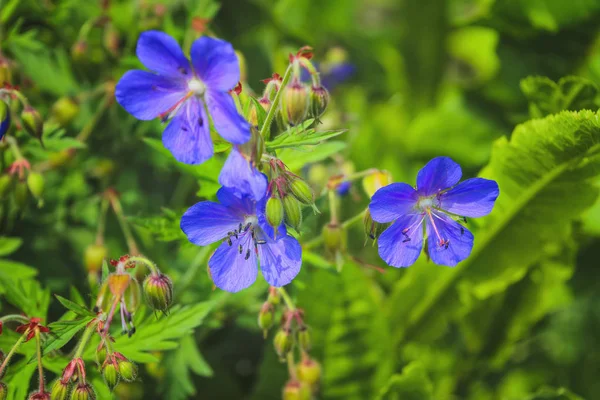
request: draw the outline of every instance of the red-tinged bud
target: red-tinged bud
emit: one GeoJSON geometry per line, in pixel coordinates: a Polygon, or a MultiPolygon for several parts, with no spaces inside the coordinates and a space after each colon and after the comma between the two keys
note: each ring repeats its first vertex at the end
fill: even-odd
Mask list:
{"type": "Polygon", "coordinates": [[[114,27],[112,23],[107,23],[104,28],[103,37],[103,44],[106,49],[114,56],[118,56],[119,50],[119,34],[118,30],[114,27]]]}
{"type": "Polygon", "coordinates": [[[282,89],[283,91],[281,101],[281,111],[284,118],[284,121],[291,125],[297,125],[305,120],[309,106],[309,96],[308,89],[298,79],[294,79],[291,83],[282,89]]]}
{"type": "Polygon", "coordinates": [[[157,310],[166,313],[171,305],[173,296],[173,285],[171,280],[168,276],[161,273],[155,274],[153,273],[146,278],[144,282],[144,292],[146,300],[149,305],[153,310],[157,310]]]}
{"type": "Polygon", "coordinates": [[[284,217],[284,210],[282,201],[277,197],[272,196],[267,200],[265,213],[267,221],[273,228],[278,228],[283,221],[284,217]]]}
{"type": "Polygon", "coordinates": [[[83,366],[84,364],[82,359],[80,358],[73,358],[67,365],[63,371],[62,375],[61,376],[60,381],[66,384],[70,382],[71,378],[74,377],[78,366],[83,366]]]}
{"type": "Polygon", "coordinates": [[[4,101],[0,101],[0,140],[5,135],[8,130],[10,126],[11,118],[11,112],[10,108],[4,101]]]}
{"type": "Polygon", "coordinates": [[[103,262],[107,256],[107,249],[104,245],[100,244],[89,244],[85,250],[84,255],[84,263],[86,268],[88,272],[92,273],[96,273],[100,271],[102,267],[103,262]]]}
{"type": "Polygon", "coordinates": [[[281,329],[276,333],[274,340],[274,346],[277,353],[281,359],[284,359],[287,355],[293,348],[293,337],[288,329],[281,329]]]}
{"type": "Polygon", "coordinates": [[[42,198],[44,190],[45,184],[45,180],[43,175],[39,173],[34,171],[30,171],[27,178],[27,185],[29,189],[34,198],[38,201],[38,206],[43,206],[43,198],[42,198]]]}
{"type": "Polygon", "coordinates": [[[0,382],[0,400],[6,400],[8,395],[8,389],[6,384],[2,382],[0,382]]]}
{"type": "Polygon", "coordinates": [[[34,392],[36,393],[32,393],[29,397],[28,400],[51,400],[51,394],[46,392],[34,392]]]}
{"type": "Polygon", "coordinates": [[[298,377],[301,382],[305,383],[310,386],[314,386],[320,381],[322,372],[320,364],[314,360],[307,357],[297,364],[297,371],[298,377]]]}
{"type": "MultiPolygon", "coordinates": [[[[250,107],[248,118],[249,123],[254,126],[258,126],[260,121],[258,117],[260,110],[257,110],[256,103],[253,102],[250,107]]],[[[265,112],[268,112],[269,109],[271,105],[270,99],[263,97],[257,101],[265,112]]]]}
{"type": "Polygon", "coordinates": [[[6,174],[2,174],[4,175],[0,175],[0,200],[4,199],[10,191],[12,187],[14,182],[12,176],[13,175],[6,174]]]}
{"type": "Polygon", "coordinates": [[[367,209],[364,216],[363,221],[364,229],[366,234],[370,239],[375,240],[378,238],[389,225],[390,224],[385,224],[379,223],[373,220],[369,209],[367,209]]]}
{"type": "Polygon", "coordinates": [[[272,327],[274,318],[274,310],[272,304],[266,301],[261,308],[258,318],[258,324],[262,331],[263,329],[264,337],[266,338],[268,330],[272,327]]]}
{"type": "Polygon", "coordinates": [[[299,330],[298,335],[298,342],[300,347],[303,351],[308,352],[311,350],[312,346],[311,334],[306,326],[304,326],[299,330]]]}
{"type": "Polygon", "coordinates": [[[313,397],[310,389],[307,385],[300,382],[296,380],[289,380],[283,390],[282,397],[283,400],[309,400],[313,397]]]}
{"type": "Polygon", "coordinates": [[[297,231],[299,231],[302,220],[302,214],[301,205],[299,201],[293,196],[288,195],[284,196],[282,200],[286,223],[297,231]]]}
{"type": "Polygon", "coordinates": [[[63,382],[59,379],[60,380],[56,380],[52,387],[50,396],[51,400],[66,400],[69,394],[70,383],[68,382],[63,382]]]}
{"type": "Polygon", "coordinates": [[[61,97],[54,103],[51,109],[51,117],[63,127],[69,125],[75,118],[78,114],[80,109],[78,102],[74,98],[68,97],[61,97]]]}
{"type": "Polygon", "coordinates": [[[37,110],[30,106],[26,106],[23,110],[21,114],[21,120],[26,131],[32,136],[41,141],[43,133],[43,120],[41,116],[37,110]]]}
{"type": "Polygon", "coordinates": [[[71,49],[71,54],[72,58],[76,61],[82,61],[85,57],[87,53],[88,49],[88,45],[86,41],[84,40],[77,40],[79,41],[75,42],[71,49]]]}
{"type": "Polygon", "coordinates": [[[137,366],[130,361],[126,359],[124,360],[119,360],[118,365],[119,373],[122,379],[126,382],[131,382],[135,380],[137,376],[137,366]]]}
{"type": "Polygon", "coordinates": [[[115,365],[117,361],[107,360],[107,361],[102,369],[102,375],[108,387],[111,391],[118,385],[120,377],[118,367],[118,365],[115,365]]]}
{"type": "Polygon", "coordinates": [[[280,303],[281,299],[281,296],[278,290],[274,287],[270,287],[268,296],[267,301],[268,302],[273,305],[276,306],[280,303]]]}
{"type": "Polygon", "coordinates": [[[321,86],[317,87],[312,86],[310,93],[310,116],[313,118],[318,119],[325,111],[329,103],[330,97],[328,90],[321,86]]]}
{"type": "Polygon", "coordinates": [[[329,252],[333,254],[344,249],[346,241],[345,232],[342,227],[338,224],[331,224],[331,223],[324,226],[322,233],[324,242],[325,249],[329,252]]]}
{"type": "Polygon", "coordinates": [[[96,396],[92,386],[86,383],[78,383],[71,395],[71,400],[95,400],[96,396]]]}

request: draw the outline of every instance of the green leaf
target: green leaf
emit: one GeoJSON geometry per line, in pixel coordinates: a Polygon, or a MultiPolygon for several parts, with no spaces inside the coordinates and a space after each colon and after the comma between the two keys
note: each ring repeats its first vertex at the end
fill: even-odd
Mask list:
{"type": "Polygon", "coordinates": [[[114,345],[116,349],[135,362],[146,363],[155,362],[159,361],[156,357],[150,354],[150,352],[165,350],[171,350],[178,347],[178,339],[188,335],[197,327],[202,324],[203,320],[214,307],[214,303],[210,302],[203,302],[190,307],[174,307],[167,316],[162,316],[157,319],[151,316],[141,323],[136,321],[137,330],[135,336],[131,338],[124,336],[117,338],[114,345]]]}
{"type": "Polygon", "coordinates": [[[253,106],[254,110],[256,110],[257,122],[257,126],[262,127],[262,124],[263,125],[267,115],[267,111],[265,109],[256,98],[252,97],[250,97],[250,101],[253,106]]]}
{"type": "Polygon", "coordinates": [[[467,306],[475,299],[484,299],[502,291],[525,276],[531,266],[547,256],[549,247],[565,241],[571,234],[571,223],[593,204],[599,192],[589,179],[600,174],[600,120],[597,114],[589,111],[566,112],[520,125],[516,128],[511,140],[499,139],[494,146],[490,162],[480,176],[498,181],[500,193],[493,212],[480,223],[484,226],[475,232],[475,244],[470,257],[451,270],[421,263],[412,267],[395,289],[395,294],[390,299],[390,308],[402,297],[401,290],[416,282],[423,289],[414,295],[412,302],[405,298],[400,310],[395,308],[391,317],[398,321],[399,340],[416,337],[424,338],[425,332],[439,334],[444,332],[445,319],[453,317],[461,305],[467,306]]]}
{"type": "Polygon", "coordinates": [[[313,124],[314,120],[311,119],[297,126],[292,127],[285,132],[281,134],[271,141],[266,143],[267,150],[272,151],[277,149],[299,147],[309,145],[315,146],[320,144],[327,140],[340,135],[346,132],[346,130],[337,130],[317,131],[313,128],[308,128],[313,124]]]}
{"type": "Polygon", "coordinates": [[[68,343],[76,334],[82,330],[93,320],[94,316],[87,316],[80,319],[54,322],[48,325],[52,334],[44,341],[43,348],[43,354],[47,354],[55,350],[60,349],[68,343]]]}
{"type": "Polygon", "coordinates": [[[8,369],[7,376],[5,379],[8,389],[8,399],[27,399],[30,389],[30,382],[38,365],[35,363],[28,364],[27,360],[23,359],[18,362],[11,364],[8,369]]]}
{"type": "Polygon", "coordinates": [[[80,316],[90,316],[94,317],[95,315],[94,313],[83,306],[80,305],[59,295],[55,295],[55,296],[64,307],[71,311],[80,316]]]}
{"type": "Polygon", "coordinates": [[[0,259],[0,286],[2,283],[2,279],[5,279],[6,281],[13,280],[31,279],[37,275],[37,271],[35,268],[31,267],[19,262],[11,261],[3,259],[0,259]]]}
{"type": "Polygon", "coordinates": [[[16,251],[20,247],[22,243],[22,239],[14,237],[14,238],[10,237],[6,237],[2,236],[4,237],[0,237],[0,257],[8,255],[16,251]]]}
{"type": "Polygon", "coordinates": [[[391,377],[386,385],[380,391],[377,400],[433,400],[433,386],[427,375],[424,366],[417,362],[412,362],[403,369],[401,374],[397,374],[391,377]]]}
{"type": "Polygon", "coordinates": [[[499,36],[498,32],[490,28],[477,26],[469,26],[455,31],[450,34],[448,38],[448,49],[451,56],[470,67],[472,76],[469,80],[479,83],[489,80],[495,76],[500,67],[500,59],[497,54],[497,48],[499,40],[499,36]]]}
{"type": "Polygon", "coordinates": [[[318,162],[342,151],[347,145],[347,143],[339,141],[330,141],[317,146],[312,146],[308,148],[304,147],[290,149],[292,148],[283,149],[278,153],[278,157],[292,170],[296,170],[300,169],[307,164],[318,162]]]}
{"type": "Polygon", "coordinates": [[[534,394],[523,399],[524,400],[583,400],[583,398],[575,394],[569,390],[565,388],[554,388],[546,387],[540,389],[534,394]]]}
{"type": "Polygon", "coordinates": [[[186,238],[180,227],[180,219],[182,214],[163,207],[162,210],[162,215],[143,217],[129,217],[129,219],[135,226],[152,234],[157,240],[164,241],[172,241],[186,238]]]}
{"type": "Polygon", "coordinates": [[[213,371],[201,355],[193,335],[187,335],[181,339],[178,349],[166,356],[165,364],[171,366],[167,371],[167,378],[166,397],[175,400],[184,400],[195,394],[196,390],[190,372],[203,377],[209,377],[213,375],[213,371]]]}

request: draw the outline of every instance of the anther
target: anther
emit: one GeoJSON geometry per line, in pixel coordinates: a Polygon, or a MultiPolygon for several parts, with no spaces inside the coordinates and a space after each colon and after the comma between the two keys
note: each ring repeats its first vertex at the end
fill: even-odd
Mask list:
{"type": "Polygon", "coordinates": [[[245,260],[248,260],[250,256],[250,249],[248,249],[245,256],[245,260]]]}
{"type": "Polygon", "coordinates": [[[239,254],[242,254],[243,250],[243,248],[241,244],[239,246],[239,254]]]}

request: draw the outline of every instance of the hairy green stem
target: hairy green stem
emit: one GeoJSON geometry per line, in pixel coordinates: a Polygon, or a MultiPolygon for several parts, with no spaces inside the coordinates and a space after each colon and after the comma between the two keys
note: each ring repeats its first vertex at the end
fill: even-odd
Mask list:
{"type": "Polygon", "coordinates": [[[131,262],[141,263],[147,266],[150,270],[152,274],[156,275],[161,274],[159,270],[153,262],[148,259],[144,257],[139,256],[129,257],[128,261],[131,262]]]}
{"type": "Polygon", "coordinates": [[[296,307],[291,298],[287,292],[284,287],[278,287],[277,289],[278,291],[281,295],[285,303],[287,308],[291,311],[295,311],[296,307]]]}
{"type": "Polygon", "coordinates": [[[0,376],[2,376],[4,371],[5,371],[7,365],[18,349],[24,342],[26,339],[29,333],[29,329],[27,329],[15,344],[10,351],[6,356],[6,357],[0,366],[0,376]]]}
{"type": "Polygon", "coordinates": [[[39,388],[38,393],[45,393],[45,381],[43,372],[42,353],[40,332],[39,329],[36,329],[36,335],[35,333],[36,340],[37,360],[38,364],[39,382],[39,388]]]}

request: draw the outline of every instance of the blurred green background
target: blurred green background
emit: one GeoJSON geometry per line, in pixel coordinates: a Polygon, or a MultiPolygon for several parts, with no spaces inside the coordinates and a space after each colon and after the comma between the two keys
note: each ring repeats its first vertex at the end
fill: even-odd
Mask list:
{"type": "MultiPolygon", "coordinates": [[[[141,31],[158,28],[174,36],[186,49],[202,30],[230,41],[245,59],[245,91],[260,93],[264,87],[260,80],[285,71],[288,54],[307,44],[313,47],[323,72],[343,62],[354,71],[331,89],[332,103],[324,119],[325,126],[348,129],[337,152],[302,170],[317,188],[330,176],[373,168],[389,170],[395,181],[413,183],[417,171],[432,157],[446,155],[463,165],[464,177],[476,176],[489,163],[493,151],[519,124],[566,110],[598,109],[600,74],[600,0],[180,0],[168,1],[0,0],[1,54],[10,61],[12,79],[46,118],[57,100],[66,96],[77,98],[78,112],[60,131],[68,138],[87,133],[85,147],[48,134],[46,151],[25,135],[18,136],[28,160],[42,169],[46,182],[43,208],[37,208],[32,200],[25,211],[3,202],[0,234],[23,239],[22,247],[8,258],[38,268],[40,284],[51,292],[67,296],[72,285],[87,299],[91,296],[82,253],[95,240],[101,194],[109,187],[116,189],[140,250],[174,278],[177,304],[214,300],[217,304],[193,334],[177,338],[178,349],[160,353],[160,362],[143,367],[141,381],[118,388],[116,399],[279,399],[288,373],[256,325],[256,316],[267,291],[264,281],[234,296],[213,290],[205,269],[209,250],[189,245],[177,227],[180,213],[202,197],[213,197],[223,156],[196,168],[179,165],[160,146],[161,123],[137,121],[111,100],[110,89],[126,70],[141,67],[135,56],[135,43],[141,31]]],[[[600,286],[597,249],[600,244],[600,204],[579,212],[577,185],[553,203],[555,216],[544,209],[552,198],[531,205],[506,235],[480,251],[473,262],[452,269],[428,263],[424,257],[407,270],[384,266],[359,224],[348,232],[349,248],[341,274],[316,250],[306,250],[303,271],[290,290],[305,314],[314,337],[314,357],[322,364],[324,373],[320,399],[464,399],[469,400],[600,399],[600,286]],[[526,223],[540,210],[540,218],[569,218],[560,225],[526,223]]],[[[110,258],[129,252],[115,216],[109,213],[105,238],[110,258]]],[[[349,218],[365,208],[369,200],[358,181],[342,199],[342,219],[349,218]]],[[[305,242],[316,236],[327,217],[326,202],[321,203],[323,216],[306,218],[305,242]]],[[[55,320],[64,312],[59,303],[51,303],[47,320],[55,320]]],[[[477,239],[487,225],[471,225],[477,239]]],[[[0,274],[10,275],[10,264],[4,262],[0,274]]],[[[2,313],[14,310],[14,305],[2,303],[2,313]]]]}

